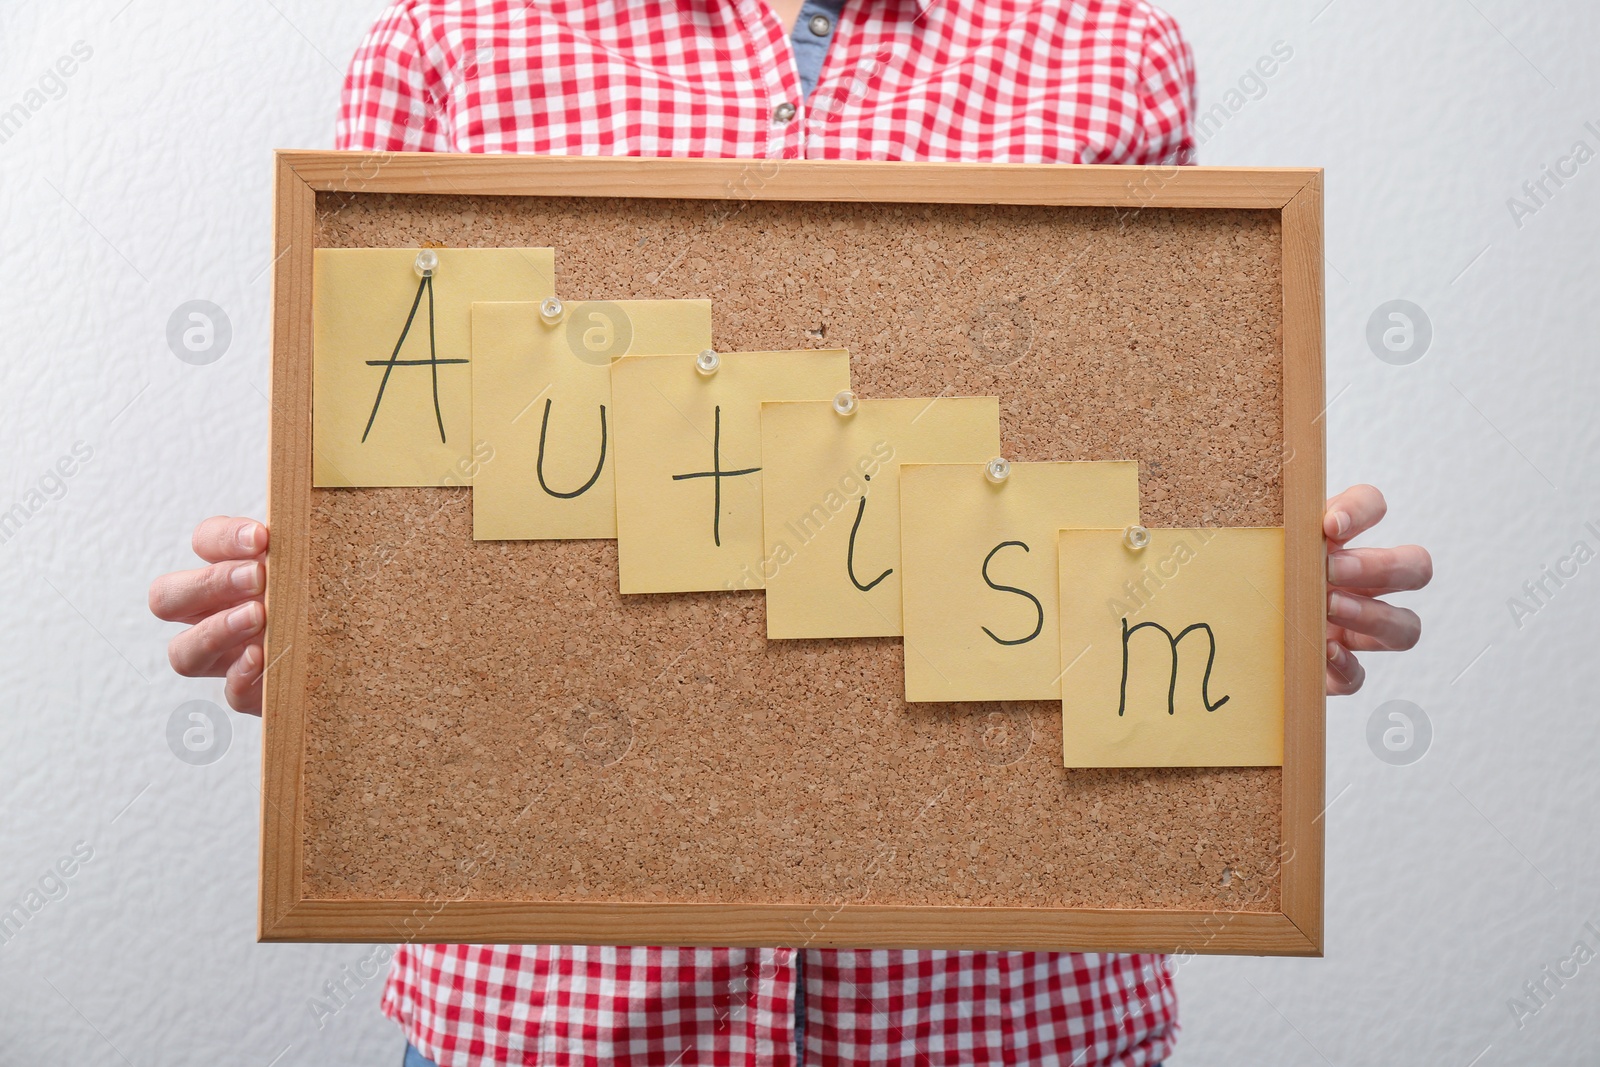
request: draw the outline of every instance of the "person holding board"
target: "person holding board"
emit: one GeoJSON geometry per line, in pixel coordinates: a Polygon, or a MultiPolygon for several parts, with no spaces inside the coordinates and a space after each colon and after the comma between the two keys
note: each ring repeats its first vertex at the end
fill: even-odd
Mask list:
{"type": "MultiPolygon", "coordinates": [[[[1177,165],[1191,162],[1194,73],[1190,51],[1173,19],[1142,0],[678,0],[646,5],[581,0],[399,0],[384,12],[349,66],[336,140],[340,149],[750,158],[751,181],[788,158],[1177,165]]],[[[1178,1023],[1170,962],[1159,955],[400,944],[382,1003],[409,1040],[405,1063],[673,1064],[1042,1063],[1136,1067],[1161,1062],[1172,1049],[1178,1023]]],[[[170,662],[181,675],[224,677],[227,701],[240,712],[259,713],[262,696],[266,526],[252,519],[215,517],[197,526],[192,545],[208,566],[161,576],[150,587],[151,609],[164,619],[190,625],[170,642],[170,662]]],[[[1424,548],[1347,548],[1382,519],[1387,505],[1376,488],[1360,484],[1329,499],[1323,525],[1330,544],[1326,686],[1331,695],[1353,694],[1364,681],[1358,653],[1411,648],[1421,633],[1416,613],[1377,598],[1427,584],[1432,564],[1424,548]]]]}

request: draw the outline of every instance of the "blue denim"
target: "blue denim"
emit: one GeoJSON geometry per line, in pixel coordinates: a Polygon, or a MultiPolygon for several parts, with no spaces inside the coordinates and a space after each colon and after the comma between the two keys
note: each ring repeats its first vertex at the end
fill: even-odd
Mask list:
{"type": "Polygon", "coordinates": [[[796,981],[795,1006],[795,1029],[796,1063],[804,1066],[804,1033],[806,1021],[805,999],[804,950],[796,950],[795,955],[796,981]]]}
{"type": "Polygon", "coordinates": [[[829,49],[837,34],[837,22],[845,0],[805,0],[791,33],[791,43],[804,96],[808,99],[814,90],[829,49]],[[817,20],[816,28],[826,27],[826,32],[820,35],[813,31],[813,20],[817,20]]]}

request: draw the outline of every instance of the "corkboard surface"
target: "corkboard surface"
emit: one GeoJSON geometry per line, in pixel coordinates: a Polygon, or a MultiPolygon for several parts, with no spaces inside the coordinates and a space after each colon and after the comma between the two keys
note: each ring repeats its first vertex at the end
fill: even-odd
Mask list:
{"type": "MultiPolygon", "coordinates": [[[[445,892],[493,900],[803,903],[849,897],[875,903],[1277,911],[1282,778],[1279,769],[1082,771],[1061,768],[1059,703],[905,705],[897,639],[767,642],[760,593],[619,595],[614,542],[473,542],[468,489],[314,490],[304,780],[304,896],[323,899],[415,899],[445,892]],[[478,861],[464,886],[461,860],[478,861]]],[[[319,247],[554,245],[560,293],[569,298],[711,298],[719,349],[850,348],[855,391],[862,396],[999,395],[1004,452],[1014,460],[1138,459],[1143,517],[1149,525],[1281,525],[1281,242],[1278,212],[526,198],[318,193],[319,247]]]]}

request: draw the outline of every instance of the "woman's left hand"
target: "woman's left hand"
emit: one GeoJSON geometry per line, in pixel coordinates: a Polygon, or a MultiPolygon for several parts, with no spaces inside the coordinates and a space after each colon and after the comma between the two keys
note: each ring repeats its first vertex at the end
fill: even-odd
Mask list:
{"type": "Polygon", "coordinates": [[[1362,686],[1366,674],[1355,652],[1402,651],[1414,647],[1420,638],[1421,620],[1415,612],[1376,599],[1390,593],[1422,589],[1432,578],[1432,560],[1426,549],[1415,545],[1386,548],[1345,548],[1347,542],[1375,526],[1385,515],[1387,508],[1383,495],[1372,485],[1355,485],[1327,501],[1323,527],[1329,544],[1328,568],[1326,692],[1331,695],[1349,695],[1362,686]]]}

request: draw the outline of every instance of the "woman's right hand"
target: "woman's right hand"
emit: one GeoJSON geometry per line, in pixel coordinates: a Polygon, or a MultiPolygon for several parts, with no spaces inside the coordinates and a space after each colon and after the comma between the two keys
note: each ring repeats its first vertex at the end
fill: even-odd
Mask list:
{"type": "Polygon", "coordinates": [[[264,652],[267,526],[249,518],[212,517],[199,524],[193,535],[193,549],[210,566],[162,575],[152,582],[149,593],[150,610],[162,620],[190,624],[168,643],[169,660],[174,670],[187,677],[225,677],[225,699],[237,711],[256,714],[261,711],[264,652]]]}

